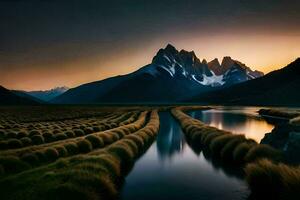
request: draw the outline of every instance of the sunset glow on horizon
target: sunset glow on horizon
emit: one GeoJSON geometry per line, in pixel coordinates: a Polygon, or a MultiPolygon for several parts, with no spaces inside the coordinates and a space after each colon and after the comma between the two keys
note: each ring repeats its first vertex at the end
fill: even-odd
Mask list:
{"type": "Polygon", "coordinates": [[[0,22],[3,26],[0,30],[0,84],[10,89],[25,90],[44,90],[59,86],[75,87],[82,84],[132,72],[150,63],[158,50],[165,47],[169,43],[173,45],[179,50],[183,49],[195,52],[198,58],[210,61],[217,57],[220,63],[225,55],[244,63],[252,69],[267,73],[286,66],[300,56],[300,29],[298,25],[299,12],[296,12],[300,4],[296,1],[292,4],[257,2],[250,5],[246,2],[234,2],[230,3],[223,1],[217,4],[206,1],[200,2],[171,4],[159,2],[151,4],[142,4],[138,3],[125,5],[119,4],[106,6],[114,10],[110,12],[103,9],[103,5],[94,1],[90,4],[73,3],[70,10],[68,3],[37,2],[26,4],[22,1],[1,2],[0,12],[2,16],[0,22]],[[273,17],[273,12],[278,12],[283,6],[287,7],[285,15],[278,13],[273,17]],[[16,10],[19,5],[23,13],[27,13],[26,18],[16,10]],[[17,12],[13,17],[9,16],[13,11],[17,12]],[[154,4],[161,4],[157,8],[154,4]]]}

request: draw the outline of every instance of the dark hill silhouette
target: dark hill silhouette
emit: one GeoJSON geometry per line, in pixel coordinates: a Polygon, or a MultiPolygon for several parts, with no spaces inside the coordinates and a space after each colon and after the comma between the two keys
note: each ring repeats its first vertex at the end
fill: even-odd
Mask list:
{"type": "Polygon", "coordinates": [[[7,89],[2,86],[0,86],[0,105],[36,105],[40,104],[38,102],[24,96],[20,96],[7,89]]]}

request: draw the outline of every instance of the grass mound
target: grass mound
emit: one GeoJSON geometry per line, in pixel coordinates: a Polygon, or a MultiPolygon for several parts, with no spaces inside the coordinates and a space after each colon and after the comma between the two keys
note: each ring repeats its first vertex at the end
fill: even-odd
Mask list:
{"type": "Polygon", "coordinates": [[[78,147],[76,143],[66,143],[68,144],[64,144],[64,146],[68,152],[69,155],[74,155],[78,153],[79,152],[78,147]]]}
{"type": "Polygon", "coordinates": [[[68,136],[64,133],[59,133],[54,136],[55,138],[55,140],[64,140],[68,138],[68,136]]]}
{"type": "Polygon", "coordinates": [[[33,135],[31,138],[33,144],[37,145],[45,143],[44,142],[44,137],[41,135],[33,135]]]}
{"type": "Polygon", "coordinates": [[[245,161],[248,162],[252,162],[258,159],[266,158],[270,159],[274,161],[278,161],[282,159],[282,153],[279,151],[273,148],[268,145],[265,145],[262,144],[258,145],[254,145],[247,153],[245,157],[245,161]]]}
{"type": "Polygon", "coordinates": [[[246,140],[244,136],[245,135],[239,135],[241,136],[237,136],[227,143],[222,149],[220,153],[222,160],[227,161],[233,161],[233,152],[238,144],[239,144],[246,140]]]}
{"type": "Polygon", "coordinates": [[[32,153],[26,153],[28,154],[24,154],[21,158],[21,160],[22,160],[30,164],[31,165],[35,165],[39,163],[39,158],[36,154],[32,153]]]}
{"type": "Polygon", "coordinates": [[[21,160],[17,157],[13,156],[6,156],[4,157],[0,157],[0,165],[2,165],[5,173],[15,173],[20,172],[25,170],[30,169],[30,165],[21,160]]]}
{"type": "Polygon", "coordinates": [[[57,160],[59,156],[59,152],[54,148],[50,147],[51,148],[47,148],[44,152],[44,154],[47,160],[52,161],[56,160],[56,158],[57,160]]]}
{"type": "Polygon", "coordinates": [[[20,139],[20,140],[23,144],[24,147],[32,145],[32,140],[28,137],[24,137],[20,139]]]}
{"type": "Polygon", "coordinates": [[[236,147],[233,152],[233,160],[237,163],[244,163],[245,161],[245,157],[248,152],[253,145],[255,145],[255,143],[243,142],[244,143],[239,143],[236,147]]]}
{"type": "Polygon", "coordinates": [[[9,139],[7,142],[7,147],[10,149],[14,149],[23,147],[23,144],[20,140],[16,139],[9,139]]]}
{"type": "Polygon", "coordinates": [[[255,163],[248,164],[245,169],[246,175],[246,180],[252,192],[252,195],[257,199],[278,199],[283,200],[287,199],[290,200],[294,200],[299,199],[300,193],[299,189],[300,187],[300,168],[296,167],[291,167],[284,164],[275,164],[270,161],[266,159],[262,159],[255,163]]]}
{"type": "Polygon", "coordinates": [[[209,144],[209,148],[213,155],[218,156],[220,156],[221,151],[228,142],[238,137],[238,136],[230,134],[227,134],[223,135],[213,138],[210,145],[209,144]]]}
{"type": "Polygon", "coordinates": [[[78,149],[80,153],[87,153],[93,150],[91,149],[93,148],[92,145],[89,140],[84,139],[77,142],[78,149]]]}
{"type": "Polygon", "coordinates": [[[104,146],[104,142],[103,142],[102,138],[99,137],[94,135],[89,135],[84,138],[89,141],[92,145],[93,150],[95,148],[99,148],[104,146]]]}

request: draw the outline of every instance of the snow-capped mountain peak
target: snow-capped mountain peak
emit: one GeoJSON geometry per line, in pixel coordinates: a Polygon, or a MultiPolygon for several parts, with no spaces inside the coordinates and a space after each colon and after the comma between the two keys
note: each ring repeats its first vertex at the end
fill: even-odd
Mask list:
{"type": "Polygon", "coordinates": [[[221,65],[217,59],[207,62],[204,58],[202,62],[200,60],[196,55],[194,51],[190,51],[182,50],[179,51],[173,46],[169,44],[163,49],[160,49],[155,56],[152,61],[152,63],[147,67],[153,69],[149,70],[153,74],[159,74],[157,71],[163,70],[171,76],[172,78],[180,76],[183,76],[188,79],[204,86],[218,87],[218,86],[235,84],[236,83],[256,78],[263,75],[261,72],[257,72],[253,71],[248,67],[242,63],[238,61],[232,59],[228,56],[224,57],[221,65]],[[236,72],[238,69],[239,73],[236,72]],[[233,77],[229,77],[232,75],[233,77]]]}

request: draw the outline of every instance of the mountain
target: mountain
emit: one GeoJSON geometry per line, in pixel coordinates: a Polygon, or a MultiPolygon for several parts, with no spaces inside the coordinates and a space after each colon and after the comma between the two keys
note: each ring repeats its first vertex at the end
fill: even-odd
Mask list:
{"type": "Polygon", "coordinates": [[[210,67],[205,59],[201,62],[193,51],[178,50],[169,43],[164,49],[160,49],[149,64],[132,73],[126,75],[114,77],[90,83],[85,84],[69,90],[55,98],[50,102],[62,104],[75,104],[104,103],[164,103],[177,102],[178,99],[190,97],[192,95],[214,90],[219,87],[223,87],[249,80],[257,77],[248,75],[253,72],[244,66],[241,66],[239,62],[233,60],[231,65],[226,71],[222,69],[223,71],[217,75],[210,67]]]}
{"type": "Polygon", "coordinates": [[[37,102],[42,104],[46,104],[46,102],[29,94],[28,94],[25,92],[17,90],[10,90],[11,92],[21,97],[32,100],[32,101],[37,102]]]}
{"type": "Polygon", "coordinates": [[[199,94],[194,97],[189,99],[188,102],[194,102],[208,104],[222,104],[245,105],[279,105],[300,106],[300,58],[297,58],[296,60],[285,67],[279,70],[273,71],[262,77],[249,81],[211,92],[203,93],[199,94]]]}
{"type": "Polygon", "coordinates": [[[68,88],[64,86],[62,87],[56,87],[52,89],[48,90],[31,91],[19,91],[25,93],[34,97],[43,101],[49,101],[58,96],[62,94],[68,90],[70,88],[68,88]]]}
{"type": "Polygon", "coordinates": [[[0,86],[0,105],[36,105],[40,104],[38,102],[31,99],[23,96],[23,97],[18,95],[7,89],[2,86],[0,86]]]}
{"type": "Polygon", "coordinates": [[[227,82],[226,79],[231,75],[227,73],[230,73],[234,76],[238,76],[236,75],[239,74],[243,77],[239,79],[241,80],[236,80],[234,77],[232,83],[242,82],[247,80],[251,80],[260,77],[264,75],[262,72],[258,71],[257,70],[253,71],[243,63],[237,60],[232,59],[230,56],[225,56],[220,64],[219,60],[216,58],[208,63],[208,65],[209,69],[213,71],[216,75],[223,75],[225,80],[225,82],[230,83],[227,79],[227,82]],[[233,74],[231,73],[236,72],[237,72],[237,74],[233,74]]]}

